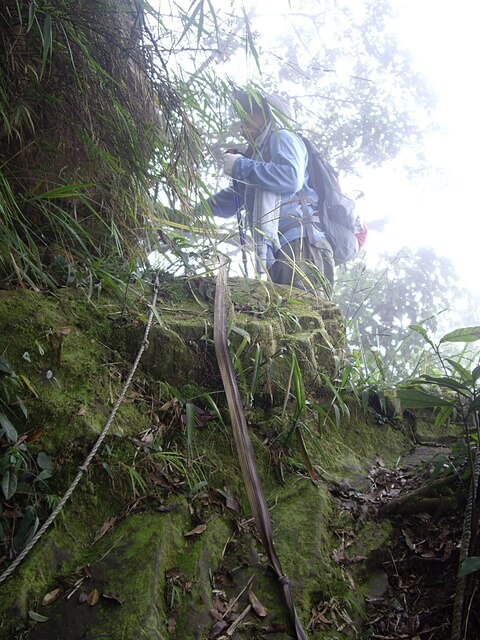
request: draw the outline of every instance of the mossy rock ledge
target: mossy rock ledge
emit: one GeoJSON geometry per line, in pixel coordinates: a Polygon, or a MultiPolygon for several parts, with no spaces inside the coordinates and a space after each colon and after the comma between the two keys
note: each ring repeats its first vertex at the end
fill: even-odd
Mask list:
{"type": "MultiPolygon", "coordinates": [[[[60,516],[11,577],[0,586],[0,640],[27,638],[33,640],[208,639],[226,601],[236,596],[253,575],[253,591],[269,613],[262,619],[250,611],[232,638],[290,638],[291,631],[281,595],[254,530],[239,468],[212,343],[214,280],[197,278],[162,281],[155,322],[146,351],[104,444],[60,516]]],[[[289,439],[296,404],[292,380],[292,354],[296,353],[306,393],[312,404],[331,401],[323,383],[332,376],[344,349],[344,321],[335,305],[302,292],[242,279],[229,280],[230,304],[229,336],[260,476],[271,513],[276,548],[291,585],[299,615],[306,629],[314,609],[332,601],[359,625],[358,614],[369,578],[360,571],[354,581],[333,558],[341,540],[337,532],[355,525],[338,507],[323,481],[312,483],[294,437],[289,439]]],[[[19,528],[27,504],[33,505],[41,522],[71,482],[102,429],[121,390],[141,342],[149,307],[150,290],[130,290],[127,303],[103,293],[94,299],[82,291],[65,288],[48,294],[26,290],[0,291],[1,354],[16,375],[16,397],[9,400],[10,417],[28,450],[26,457],[34,462],[43,451],[52,461],[52,477],[45,482],[32,482],[27,472],[23,490],[8,500],[2,516],[2,526],[12,537],[19,528]]],[[[341,480],[361,475],[376,455],[392,461],[409,446],[409,434],[399,421],[393,425],[370,422],[352,401],[339,427],[308,412],[302,418],[302,434],[308,457],[321,476],[341,480]]],[[[373,551],[388,538],[388,529],[376,528],[368,519],[357,527],[359,544],[373,551]]],[[[354,638],[351,625],[340,631],[326,625],[309,629],[308,638],[354,638]]],[[[249,604],[245,593],[238,603],[238,614],[249,604]]],[[[2,571],[13,558],[3,558],[2,571]]]]}

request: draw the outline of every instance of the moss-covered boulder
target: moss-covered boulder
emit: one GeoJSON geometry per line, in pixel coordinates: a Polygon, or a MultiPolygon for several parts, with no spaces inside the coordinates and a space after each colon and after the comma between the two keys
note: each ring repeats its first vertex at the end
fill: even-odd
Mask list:
{"type": "MultiPolygon", "coordinates": [[[[229,280],[230,311],[229,328],[229,339],[234,347],[234,354],[238,354],[237,369],[252,370],[259,362],[262,370],[256,394],[272,394],[279,400],[284,398],[292,367],[292,354],[296,354],[303,376],[303,382],[312,395],[321,394],[323,387],[322,375],[332,376],[335,370],[335,358],[344,348],[344,322],[338,308],[329,301],[286,286],[276,286],[260,281],[249,281],[237,278],[229,280]]],[[[215,291],[214,279],[176,279],[163,285],[158,308],[162,324],[154,328],[151,334],[149,347],[144,357],[144,366],[155,376],[177,386],[192,383],[203,387],[218,389],[220,384],[212,341],[213,333],[213,302],[215,291]]],[[[131,358],[141,339],[143,328],[133,321],[125,326],[122,341],[117,346],[131,358]]]]}

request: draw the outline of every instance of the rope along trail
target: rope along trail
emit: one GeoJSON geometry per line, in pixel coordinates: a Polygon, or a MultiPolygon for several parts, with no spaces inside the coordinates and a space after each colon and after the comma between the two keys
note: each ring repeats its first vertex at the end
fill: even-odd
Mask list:
{"type": "Polygon", "coordinates": [[[105,438],[112,424],[119,407],[124,398],[129,388],[141,358],[148,345],[148,336],[153,322],[155,305],[157,300],[159,284],[157,273],[153,288],[153,295],[148,318],[143,338],[138,352],[122,390],[114,405],[102,432],[84,462],[79,468],[78,472],[72,483],[65,493],[56,507],[31,540],[12,563],[0,576],[0,584],[6,580],[15,570],[35,545],[41,538],[60,512],[74,491],[91,462],[97,453],[105,438]]]}

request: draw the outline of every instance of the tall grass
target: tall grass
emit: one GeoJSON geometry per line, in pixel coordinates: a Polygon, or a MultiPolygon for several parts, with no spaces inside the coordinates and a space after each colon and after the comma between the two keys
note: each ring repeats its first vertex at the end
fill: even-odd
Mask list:
{"type": "Polygon", "coordinates": [[[118,266],[134,255],[145,262],[146,247],[155,244],[151,193],[154,188],[176,205],[185,200],[195,181],[195,168],[201,152],[200,136],[189,111],[194,100],[185,100],[188,88],[167,72],[164,58],[159,55],[157,41],[168,29],[158,14],[155,39],[148,26],[148,5],[126,0],[50,0],[5,0],[0,9],[0,282],[4,285],[40,287],[63,284],[67,273],[72,277],[89,266],[93,269],[102,256],[108,256],[109,263],[118,266]],[[60,255],[66,267],[59,270],[60,255]]]}

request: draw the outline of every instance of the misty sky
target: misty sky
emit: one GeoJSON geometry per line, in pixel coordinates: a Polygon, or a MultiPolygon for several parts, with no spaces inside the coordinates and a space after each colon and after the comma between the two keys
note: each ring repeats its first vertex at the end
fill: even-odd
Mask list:
{"type": "Polygon", "coordinates": [[[400,15],[392,24],[403,46],[410,50],[416,68],[425,74],[437,95],[438,103],[433,117],[442,130],[426,139],[425,152],[433,170],[432,176],[414,180],[405,179],[398,162],[371,173],[366,186],[368,193],[365,210],[392,215],[392,222],[381,237],[371,238],[373,246],[395,247],[403,243],[412,245],[431,244],[438,253],[452,259],[462,280],[472,288],[480,291],[477,260],[480,231],[480,207],[477,195],[480,137],[478,119],[480,111],[480,97],[478,87],[478,64],[480,49],[478,26],[480,19],[480,4],[471,0],[460,0],[454,4],[445,1],[423,0],[397,0],[393,3],[400,15]],[[389,202],[388,195],[393,188],[396,195],[393,203],[389,202]]]}
{"type": "MultiPolygon", "coordinates": [[[[478,119],[480,98],[477,84],[480,41],[477,32],[480,21],[480,4],[473,0],[459,0],[453,4],[444,0],[390,0],[398,15],[390,22],[390,30],[395,33],[402,47],[411,52],[413,68],[424,74],[439,100],[432,118],[441,131],[428,137],[422,150],[431,169],[428,174],[408,178],[404,169],[408,148],[403,156],[379,169],[363,171],[361,176],[344,182],[344,187],[365,191],[365,198],[358,204],[366,220],[387,217],[390,221],[383,234],[371,233],[368,245],[367,260],[374,261],[378,252],[384,250],[395,253],[404,245],[412,246],[431,245],[439,255],[450,258],[455,266],[462,283],[476,290],[480,290],[476,264],[477,246],[480,234],[479,205],[476,197],[478,154],[480,147],[478,119]]],[[[286,19],[275,20],[270,15],[275,11],[285,14],[292,10],[300,10],[302,2],[256,0],[254,6],[257,14],[268,14],[267,18],[253,20],[253,29],[267,30],[266,41],[279,29],[286,28],[286,19]]],[[[348,7],[361,11],[362,0],[352,0],[348,7]]],[[[243,73],[255,72],[255,63],[251,62],[251,69],[242,69],[243,73]]]]}

